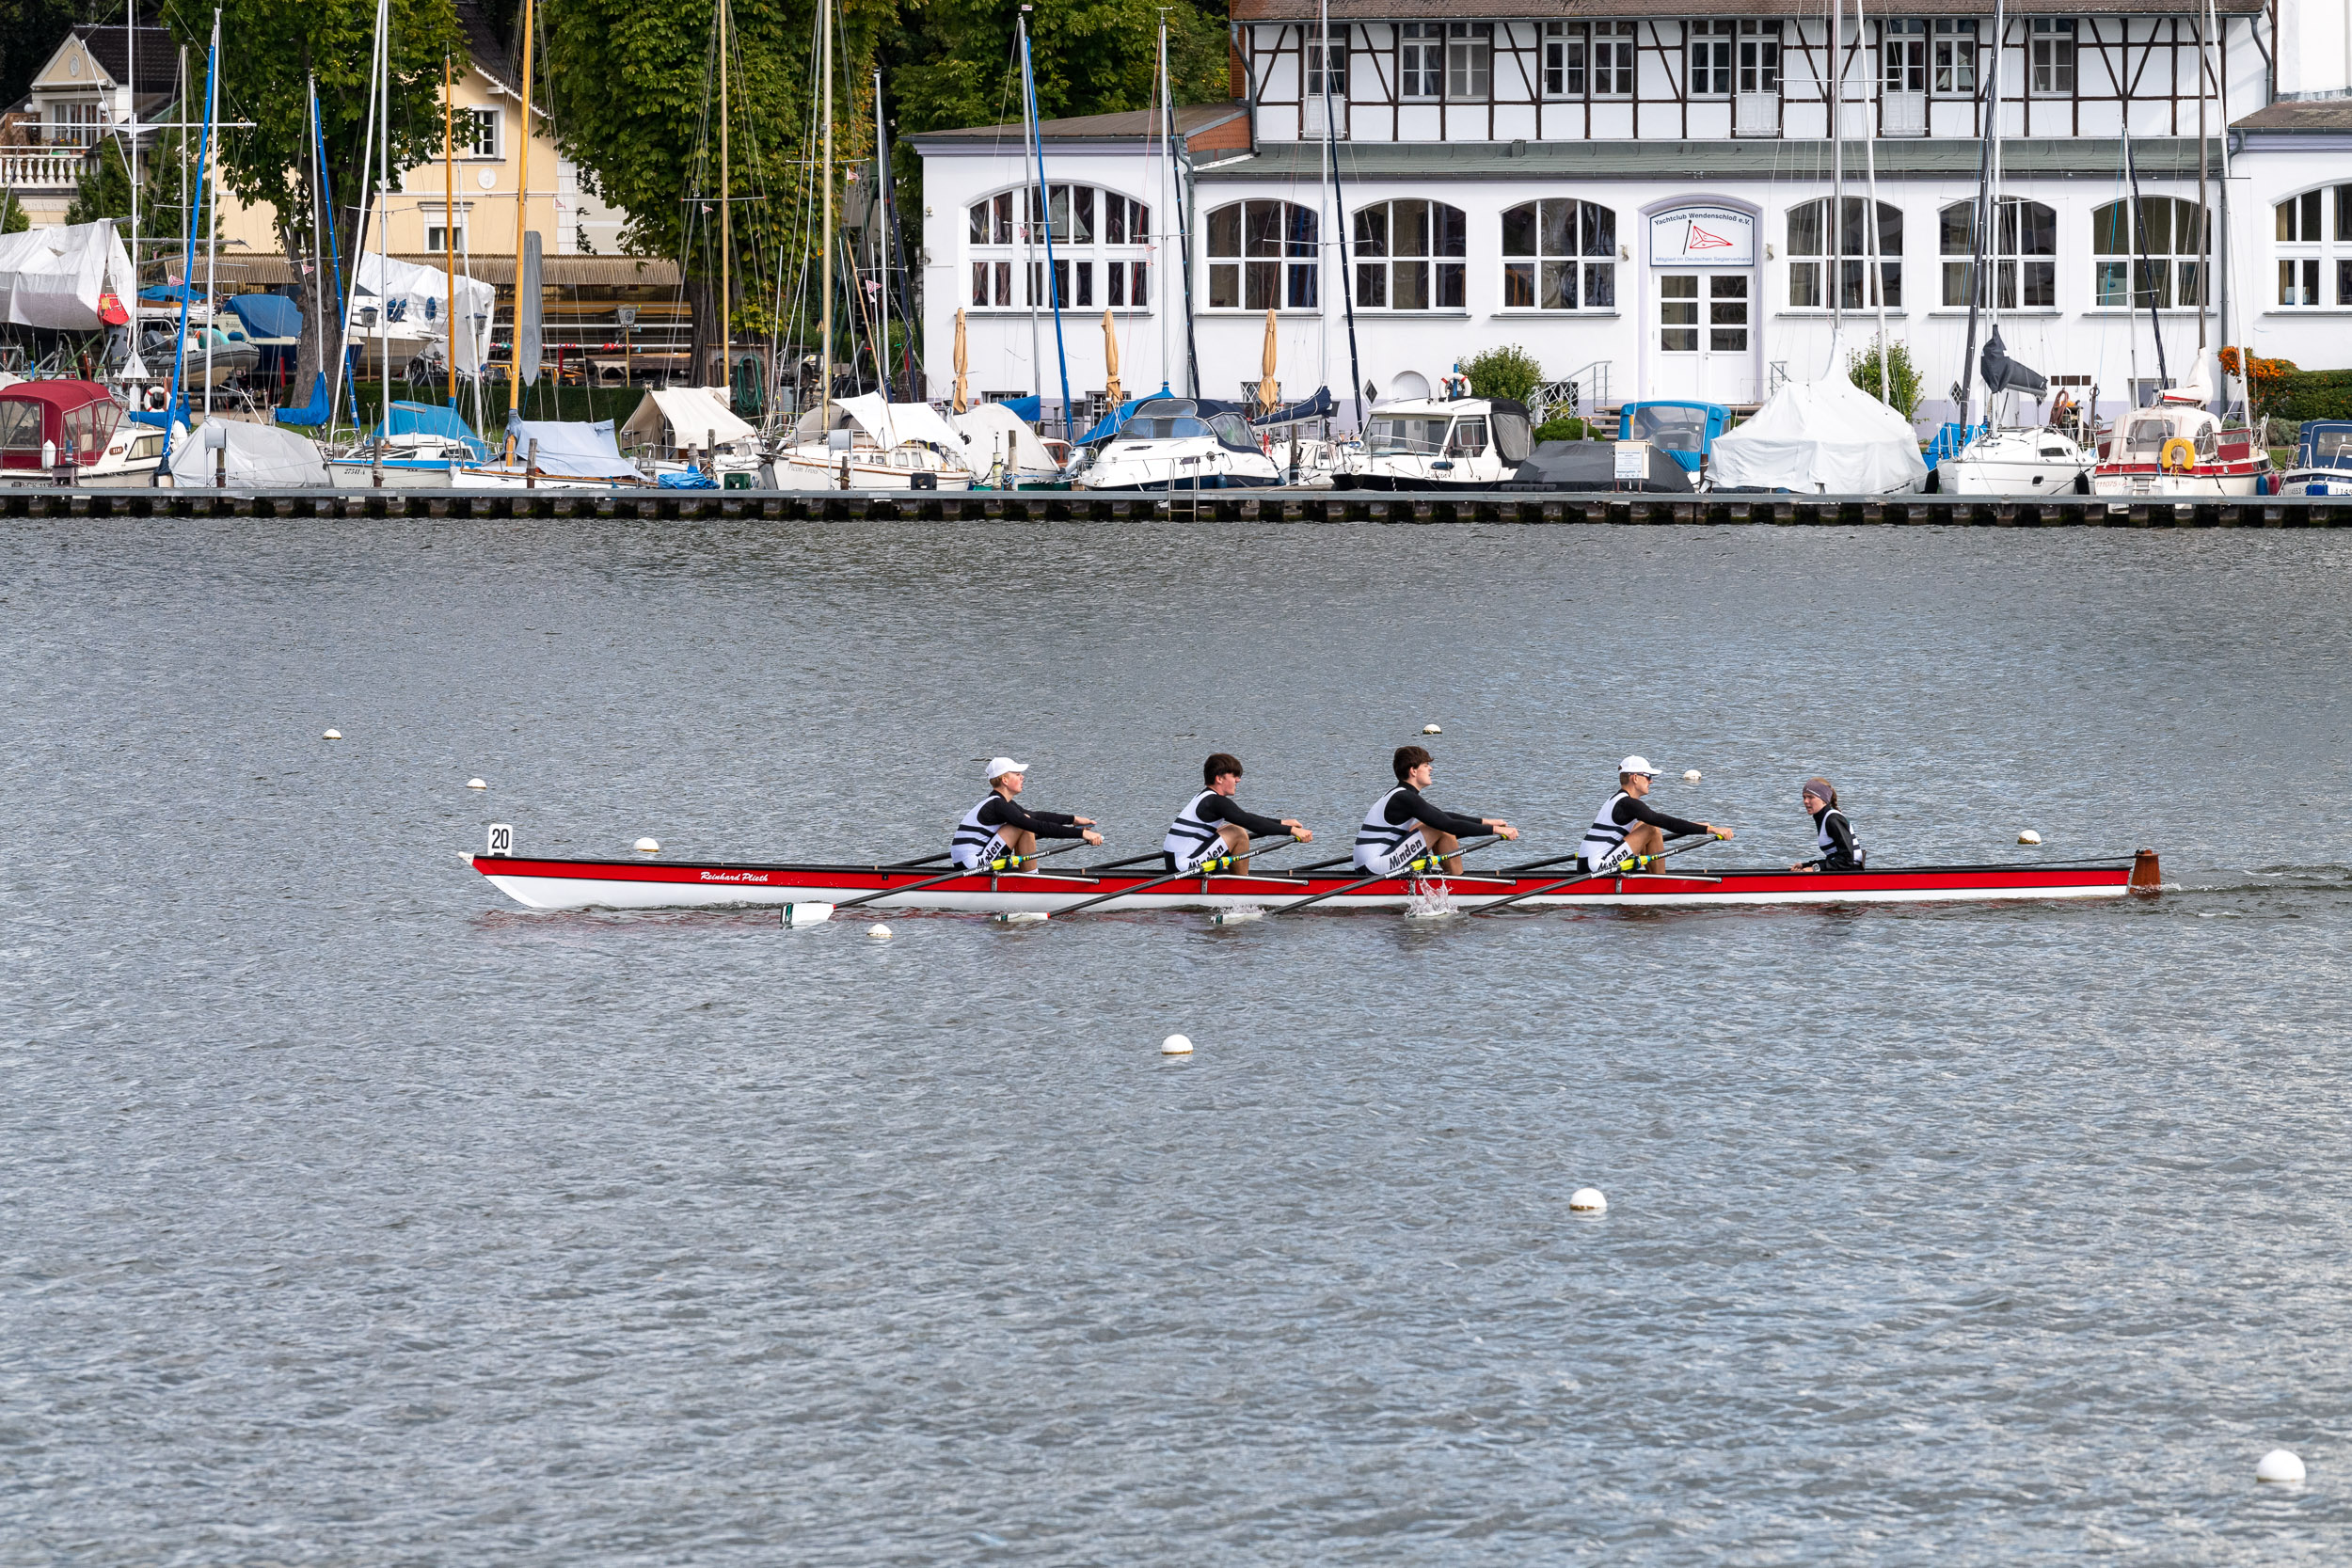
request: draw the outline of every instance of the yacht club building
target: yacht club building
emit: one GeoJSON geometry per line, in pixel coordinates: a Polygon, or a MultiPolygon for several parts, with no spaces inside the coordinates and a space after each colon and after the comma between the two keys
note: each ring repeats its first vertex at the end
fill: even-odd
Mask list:
{"type": "Polygon", "coordinates": [[[2339,0],[2118,0],[2106,6],[2013,0],[2000,40],[1980,0],[1919,0],[1864,24],[1774,11],[1768,0],[1442,0],[1407,20],[1387,0],[1318,1],[1233,0],[1232,103],[1181,109],[1172,150],[1144,113],[1045,122],[1039,131],[1062,311],[1057,340],[1034,190],[1037,160],[1018,124],[912,137],[924,161],[924,310],[930,394],[949,394],[956,314],[963,310],[972,395],[1031,394],[1085,404],[1106,387],[1105,311],[1128,392],[1161,385],[1232,399],[1257,381],[1271,309],[1282,395],[1383,386],[1401,371],[1435,378],[1485,346],[1518,343],[1591,404],[1662,396],[1753,404],[1785,377],[1810,378],[1879,330],[1908,346],[1929,389],[1922,426],[1944,419],[1963,352],[1983,135],[1998,93],[1997,249],[1979,284],[2014,357],[2114,409],[2224,338],[2314,369],[2352,365],[2352,12],[2339,0]],[[1844,140],[1831,144],[1831,108],[1842,71],[1844,140]]]}

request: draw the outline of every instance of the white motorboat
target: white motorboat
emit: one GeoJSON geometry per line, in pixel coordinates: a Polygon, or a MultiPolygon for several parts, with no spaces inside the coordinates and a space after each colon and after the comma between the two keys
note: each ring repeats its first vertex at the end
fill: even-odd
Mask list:
{"type": "Polygon", "coordinates": [[[2080,447],[2072,436],[2058,429],[2010,428],[1991,430],[1936,467],[1937,490],[1947,494],[2001,496],[2088,493],[2096,452],[2080,447]]]}
{"type": "Polygon", "coordinates": [[[2295,466],[2278,478],[2277,493],[2283,496],[2352,496],[2352,421],[2305,421],[2300,428],[2295,466]]]}
{"type": "Polygon", "coordinates": [[[1101,491],[1186,490],[1272,487],[1281,483],[1280,469],[1254,437],[1239,415],[1229,412],[1203,414],[1194,399],[1152,398],[1139,404],[1118,430],[1095,443],[1081,456],[1072,481],[1075,488],[1101,491]]]}
{"type": "Polygon", "coordinates": [[[1341,453],[1331,482],[1334,488],[1380,491],[1430,491],[1490,489],[1508,480],[1533,448],[1532,422],[1526,406],[1507,400],[1412,398],[1376,404],[1366,423],[1360,442],[1341,453]]]}
{"type": "Polygon", "coordinates": [[[772,471],[777,488],[860,490],[968,490],[975,482],[967,440],[930,404],[889,404],[879,394],[868,393],[832,402],[823,412],[812,409],[796,425],[793,442],[771,458],[772,471]]]}
{"type": "Polygon", "coordinates": [[[64,483],[78,486],[143,487],[152,484],[163,452],[165,433],[159,428],[124,419],[121,405],[103,384],[77,379],[13,380],[0,388],[0,483],[11,488],[50,486],[66,473],[64,483]]]}

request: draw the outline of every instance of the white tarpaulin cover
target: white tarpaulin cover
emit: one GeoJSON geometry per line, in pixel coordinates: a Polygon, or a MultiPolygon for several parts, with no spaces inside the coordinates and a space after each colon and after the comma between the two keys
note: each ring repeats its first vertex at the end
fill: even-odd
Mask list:
{"type": "Polygon", "coordinates": [[[653,443],[701,449],[711,436],[723,446],[755,435],[755,429],[733,414],[727,405],[728,390],[723,388],[650,388],[619,431],[640,444],[653,443]]]}
{"type": "Polygon", "coordinates": [[[1740,488],[1845,495],[1881,494],[1919,488],[1928,473],[1915,433],[1901,415],[1862,390],[1840,373],[1815,382],[1785,384],[1749,420],[1713,440],[1707,467],[1710,482],[1716,489],[1740,488]]]}
{"type": "Polygon", "coordinates": [[[137,292],[127,252],[111,220],[80,225],[40,227],[0,237],[0,324],[87,332],[100,328],[99,295],[111,291],[127,309],[137,292]]]}
{"type": "Polygon", "coordinates": [[[537,468],[544,474],[583,478],[645,477],[618,451],[612,421],[580,422],[531,421],[510,417],[507,428],[512,435],[517,470],[527,462],[532,440],[537,442],[537,468]]]}
{"type": "Polygon", "coordinates": [[[968,464],[976,472],[985,473],[992,462],[1000,457],[1009,458],[1009,465],[1017,473],[1048,476],[1058,473],[1058,467],[1037,435],[1009,409],[999,404],[981,404],[961,415],[951,416],[953,423],[960,428],[967,443],[968,464]]]}
{"type": "MultiPolygon", "coordinates": [[[[372,306],[386,310],[391,339],[446,341],[450,281],[446,271],[366,253],[360,258],[351,302],[350,330],[353,343],[375,338],[385,328],[364,326],[359,311],[372,306]]],[[[491,284],[459,276],[454,282],[456,316],[475,323],[475,331],[459,333],[453,361],[459,372],[477,372],[490,347],[495,292],[491,284]]]]}
{"type": "Polygon", "coordinates": [[[270,488],[328,485],[331,482],[317,444],[289,429],[235,420],[213,420],[190,434],[176,426],[171,436],[170,470],[178,489],[214,486],[220,460],[215,454],[226,449],[226,481],[235,488],[270,488]]]}
{"type": "MultiPolygon", "coordinates": [[[[930,443],[960,460],[967,451],[965,440],[933,406],[924,403],[885,404],[881,394],[869,393],[834,401],[836,429],[845,421],[862,429],[879,449],[887,450],[912,442],[930,443]]],[[[818,412],[812,408],[796,425],[796,439],[804,443],[822,439],[818,428],[818,412]]]]}

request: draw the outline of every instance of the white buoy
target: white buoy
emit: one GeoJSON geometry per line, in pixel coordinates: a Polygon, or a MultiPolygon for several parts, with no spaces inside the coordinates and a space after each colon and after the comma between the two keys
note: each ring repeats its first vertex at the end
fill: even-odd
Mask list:
{"type": "Polygon", "coordinates": [[[1425,735],[1438,735],[1442,733],[1441,727],[1435,723],[1428,723],[1423,726],[1422,733],[1425,735]]]}
{"type": "Polygon", "coordinates": [[[1700,770],[1693,768],[1685,771],[1682,777],[1685,784],[1695,784],[1701,781],[1703,776],[1700,770]]]}
{"type": "Polygon", "coordinates": [[[873,940],[889,940],[893,934],[888,925],[879,923],[868,926],[866,936],[873,940]]]}
{"type": "Polygon", "coordinates": [[[2256,1470],[2256,1478],[2259,1482],[2297,1483],[2306,1480],[2305,1465],[2293,1451],[2281,1449],[2270,1451],[2259,1461],[2256,1470]]]}
{"type": "Polygon", "coordinates": [[[1605,1212],[1608,1206],[1606,1197],[1598,1189],[1587,1187],[1579,1189],[1570,1196],[1568,1206],[1572,1213],[1597,1214],[1605,1212]]]}
{"type": "Polygon", "coordinates": [[[483,790],[487,788],[486,782],[477,777],[468,780],[466,787],[476,790],[483,790]]]}
{"type": "Polygon", "coordinates": [[[332,740],[338,740],[343,737],[338,729],[329,728],[323,733],[323,738],[332,740]]]}
{"type": "Polygon", "coordinates": [[[1194,1051],[1193,1043],[1187,1036],[1180,1033],[1170,1035],[1164,1039],[1160,1052],[1165,1055],[1189,1054],[1194,1051]]]}
{"type": "Polygon", "coordinates": [[[2042,842],[2042,837],[2036,831],[2029,829],[2019,832],[2017,842],[2022,845],[2039,845],[2042,842]]]}
{"type": "Polygon", "coordinates": [[[660,846],[655,838],[647,836],[637,840],[633,847],[636,851],[650,854],[660,852],[660,846]]]}

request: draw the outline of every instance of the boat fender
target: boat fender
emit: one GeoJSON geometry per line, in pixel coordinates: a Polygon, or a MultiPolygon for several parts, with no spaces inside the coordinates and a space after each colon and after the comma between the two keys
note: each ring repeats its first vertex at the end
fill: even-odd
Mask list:
{"type": "Polygon", "coordinates": [[[2159,467],[2166,472],[2185,471],[2194,467],[2196,461],[2196,450],[2194,444],[2186,437],[2175,436],[2167,440],[2160,453],[2159,467]]]}

